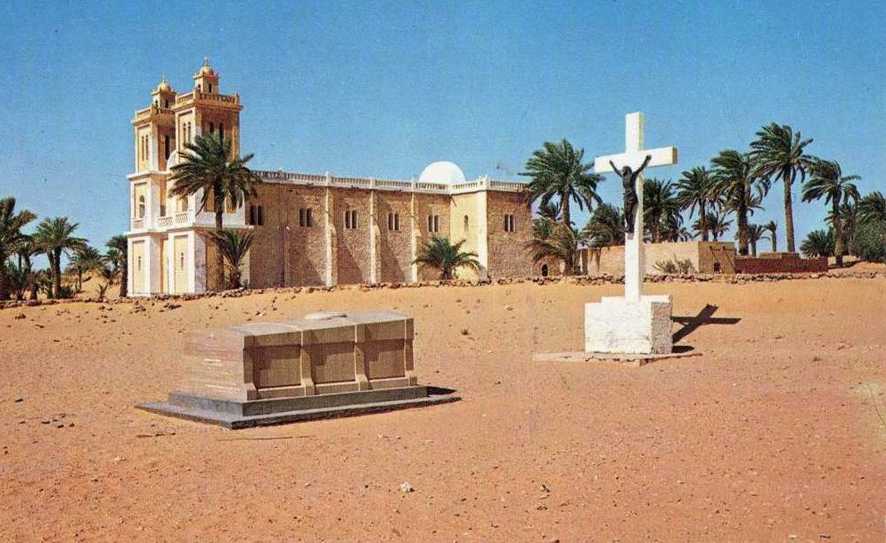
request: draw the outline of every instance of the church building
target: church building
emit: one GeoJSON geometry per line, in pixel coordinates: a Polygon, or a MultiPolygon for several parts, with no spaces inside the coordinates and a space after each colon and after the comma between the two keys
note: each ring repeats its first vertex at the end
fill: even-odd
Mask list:
{"type": "MultiPolygon", "coordinates": [[[[525,200],[525,184],[482,177],[468,180],[456,163],[435,162],[427,166],[416,179],[402,180],[254,170],[263,181],[257,187],[257,194],[240,207],[224,209],[224,227],[253,231],[255,239],[243,269],[243,281],[251,288],[395,282],[406,283],[439,278],[439,273],[413,264],[421,245],[435,236],[448,238],[454,243],[464,240],[463,250],[477,253],[481,276],[494,278],[532,275],[534,268],[524,246],[532,232],[531,211],[525,200]]],[[[135,141],[135,172],[129,175],[130,207],[128,290],[134,296],[197,293],[221,288],[215,284],[215,248],[205,235],[215,227],[213,210],[198,210],[201,194],[180,198],[172,197],[171,169],[187,151],[184,145],[200,135],[216,133],[231,141],[234,153],[240,153],[240,113],[243,108],[239,94],[222,94],[218,74],[206,62],[193,77],[194,89],[178,94],[164,78],[152,93],[150,106],[137,111],[132,121],[135,141]]],[[[459,277],[474,278],[479,274],[462,270],[459,277]]]]}

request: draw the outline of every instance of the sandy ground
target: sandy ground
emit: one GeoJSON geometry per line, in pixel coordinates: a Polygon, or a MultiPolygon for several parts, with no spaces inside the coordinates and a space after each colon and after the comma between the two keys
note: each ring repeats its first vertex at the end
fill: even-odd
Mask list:
{"type": "Polygon", "coordinates": [[[649,291],[674,295],[676,316],[694,316],[708,304],[718,306],[714,318],[741,320],[701,325],[680,341],[704,355],[631,368],[601,364],[531,363],[531,353],[581,349],[583,302],[620,291],[620,286],[522,285],[255,295],[238,299],[202,299],[165,311],[159,302],[136,314],[130,305],[67,304],[0,311],[0,481],[0,541],[142,540],[335,541],[884,541],[886,533],[886,278],[806,280],[738,285],[712,283],[651,285],[649,291]],[[394,308],[416,316],[416,368],[422,382],[458,389],[464,401],[423,409],[233,432],[134,410],[134,403],[162,398],[182,377],[176,353],[186,330],[252,320],[280,320],[318,309],[394,308]],[[398,489],[405,480],[416,489],[407,495],[398,489]]]}

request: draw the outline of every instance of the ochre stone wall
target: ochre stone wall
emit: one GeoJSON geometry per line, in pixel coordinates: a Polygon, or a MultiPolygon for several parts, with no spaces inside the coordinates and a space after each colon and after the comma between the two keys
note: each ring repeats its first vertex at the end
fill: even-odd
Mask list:
{"type": "Polygon", "coordinates": [[[332,207],[333,211],[332,215],[337,233],[336,253],[337,261],[337,278],[338,284],[347,284],[366,283],[370,282],[370,234],[371,230],[370,209],[370,191],[354,189],[337,189],[330,189],[333,200],[332,207]],[[357,228],[345,229],[345,212],[349,210],[357,212],[357,228]]]}
{"type": "MultiPolygon", "coordinates": [[[[332,284],[353,284],[377,282],[412,282],[413,235],[417,249],[434,235],[456,242],[466,239],[464,250],[480,253],[485,246],[488,251],[488,269],[493,277],[529,276],[541,266],[533,266],[524,245],[531,237],[531,212],[521,194],[491,191],[456,195],[416,193],[397,191],[317,187],[269,183],[262,183],[257,186],[257,195],[246,204],[247,214],[250,206],[262,206],[263,223],[253,225],[254,239],[247,267],[250,286],[254,288],[281,286],[314,286],[326,284],[329,265],[332,284]],[[299,226],[299,209],[312,209],[312,226],[299,226]],[[345,213],[349,210],[357,212],[357,228],[345,228],[345,213]],[[506,232],[504,226],[505,214],[514,214],[516,232],[506,232]],[[390,212],[399,215],[399,230],[391,230],[387,222],[390,212]],[[430,232],[428,226],[428,216],[437,216],[438,232],[430,232]],[[464,229],[464,216],[468,216],[468,229],[464,229]],[[375,242],[374,256],[371,241],[374,230],[375,242]],[[327,236],[327,217],[332,222],[327,236]]],[[[418,281],[439,279],[439,271],[418,269],[418,281]]],[[[550,275],[559,274],[559,268],[549,264],[550,275]]]]}
{"type": "MultiPolygon", "coordinates": [[[[416,227],[418,234],[416,243],[417,251],[421,249],[422,245],[435,236],[445,238],[450,238],[450,195],[427,194],[415,193],[416,227]],[[428,232],[428,218],[431,214],[439,216],[439,228],[437,233],[428,232]]],[[[439,271],[431,268],[424,269],[418,268],[418,280],[435,280],[440,278],[439,271]]]]}
{"type": "Polygon", "coordinates": [[[411,219],[410,215],[411,195],[406,193],[399,192],[377,191],[376,196],[376,209],[379,234],[378,239],[379,281],[384,282],[407,282],[411,280],[411,219]],[[388,220],[389,213],[399,214],[399,231],[393,231],[389,229],[388,220]]]}
{"type": "Polygon", "coordinates": [[[795,253],[763,253],[756,257],[737,257],[735,261],[736,272],[743,274],[786,273],[814,273],[819,272],[823,273],[828,271],[828,261],[826,257],[806,259],[795,253]]]}
{"type": "MultiPolygon", "coordinates": [[[[735,247],[731,242],[709,242],[691,241],[682,242],[645,243],[644,247],[645,274],[656,274],[661,273],[655,267],[656,263],[662,261],[689,260],[697,273],[734,273],[735,247]],[[719,270],[714,264],[719,263],[719,270]]],[[[603,247],[597,251],[583,249],[580,258],[587,258],[587,274],[601,274],[624,275],[624,246],[603,247]]]]}
{"type": "Polygon", "coordinates": [[[524,195],[520,193],[500,192],[488,191],[487,196],[488,262],[489,278],[527,276],[533,274],[533,269],[531,255],[524,245],[531,239],[532,231],[531,210],[527,204],[524,195]],[[505,232],[504,218],[507,213],[515,216],[515,232],[505,232]]]}
{"type": "Polygon", "coordinates": [[[250,255],[250,286],[256,288],[275,286],[324,285],[324,273],[326,262],[324,226],[324,191],[316,188],[268,184],[260,184],[257,188],[258,195],[246,205],[262,206],[263,224],[254,226],[254,239],[250,255]],[[299,227],[299,212],[300,208],[312,208],[313,227],[299,227]]]}

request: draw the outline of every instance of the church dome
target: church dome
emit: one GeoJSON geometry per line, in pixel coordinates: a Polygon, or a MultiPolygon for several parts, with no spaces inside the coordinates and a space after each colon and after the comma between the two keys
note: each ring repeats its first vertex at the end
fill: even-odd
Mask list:
{"type": "Polygon", "coordinates": [[[215,75],[214,69],[210,66],[208,57],[204,57],[203,65],[202,65],[197,73],[197,76],[204,75],[215,75]]]}
{"type": "Polygon", "coordinates": [[[168,80],[164,76],[157,86],[154,92],[174,92],[168,80]]]}
{"type": "Polygon", "coordinates": [[[424,183],[434,183],[453,184],[464,183],[466,179],[464,173],[458,165],[452,162],[446,161],[438,161],[430,164],[423,170],[419,178],[419,182],[424,183]]]}

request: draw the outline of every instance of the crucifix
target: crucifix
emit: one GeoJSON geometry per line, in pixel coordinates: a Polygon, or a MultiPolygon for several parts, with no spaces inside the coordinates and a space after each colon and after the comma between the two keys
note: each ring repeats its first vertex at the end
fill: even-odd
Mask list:
{"type": "Polygon", "coordinates": [[[641,298],[644,271],[643,236],[644,229],[643,216],[643,170],[648,167],[673,165],[677,163],[677,149],[673,146],[651,149],[644,149],[644,117],[641,111],[625,115],[625,153],[596,157],[594,164],[595,173],[616,173],[622,177],[625,191],[625,220],[633,222],[625,227],[625,299],[629,302],[639,302],[641,298]]]}

